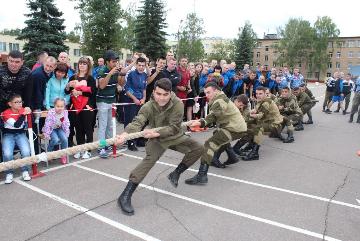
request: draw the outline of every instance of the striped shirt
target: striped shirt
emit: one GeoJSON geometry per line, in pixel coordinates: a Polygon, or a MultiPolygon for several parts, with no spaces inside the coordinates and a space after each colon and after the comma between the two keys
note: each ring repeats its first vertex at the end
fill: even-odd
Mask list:
{"type": "MultiPolygon", "coordinates": [[[[118,73],[116,73],[111,76],[109,81],[107,85],[104,89],[100,89],[99,87],[96,97],[96,102],[102,102],[110,104],[110,103],[114,103],[116,100],[116,88],[118,81],[118,73]]],[[[108,66],[104,66],[98,71],[98,75],[97,80],[99,80],[106,77],[110,71],[107,67],[108,66]]]]}

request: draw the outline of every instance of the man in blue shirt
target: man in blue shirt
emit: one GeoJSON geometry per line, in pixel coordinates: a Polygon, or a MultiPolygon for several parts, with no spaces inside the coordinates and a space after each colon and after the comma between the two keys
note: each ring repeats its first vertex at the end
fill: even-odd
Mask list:
{"type": "MultiPolygon", "coordinates": [[[[146,97],[146,87],[148,75],[145,72],[146,62],[146,58],[139,57],[136,61],[136,69],[132,71],[128,74],[127,81],[124,88],[126,93],[126,102],[133,103],[129,105],[125,105],[125,109],[124,111],[125,115],[124,122],[124,128],[130,123],[131,123],[134,118],[137,114],[141,107],[145,103],[146,97]]],[[[131,140],[127,142],[129,150],[133,151],[137,151],[135,143],[136,140],[131,140]]]]}

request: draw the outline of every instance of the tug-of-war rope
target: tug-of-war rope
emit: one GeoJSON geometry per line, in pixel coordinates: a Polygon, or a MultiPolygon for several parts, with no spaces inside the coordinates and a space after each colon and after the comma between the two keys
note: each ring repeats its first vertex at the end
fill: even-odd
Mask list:
{"type": "MultiPolygon", "coordinates": [[[[48,160],[52,160],[60,158],[67,155],[73,155],[79,152],[87,151],[89,150],[93,150],[107,146],[114,145],[116,141],[116,138],[108,138],[110,139],[95,141],[97,142],[87,143],[67,148],[56,151],[50,152],[44,152],[40,154],[33,156],[23,158],[6,162],[0,163],[0,172],[7,171],[5,170],[13,169],[32,164],[42,162],[47,162],[48,160]]],[[[142,131],[141,132],[137,132],[129,134],[123,139],[126,141],[136,139],[144,136],[146,132],[142,131]]],[[[158,127],[151,130],[158,131],[162,129],[167,127],[167,126],[162,127],[158,127]]],[[[190,122],[184,122],[180,125],[183,127],[187,126],[190,122]]]]}

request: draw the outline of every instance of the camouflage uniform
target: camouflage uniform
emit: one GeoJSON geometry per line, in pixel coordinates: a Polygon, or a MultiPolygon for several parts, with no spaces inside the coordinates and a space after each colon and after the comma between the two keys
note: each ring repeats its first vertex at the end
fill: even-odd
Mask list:
{"type": "Polygon", "coordinates": [[[302,114],[303,114],[297,102],[297,100],[295,96],[291,95],[291,96],[287,98],[281,97],[278,98],[277,103],[278,106],[283,106],[284,108],[280,110],[280,113],[283,117],[284,115],[285,122],[287,126],[291,126],[289,122],[296,124],[297,124],[301,123],[302,119],[302,114]]]}
{"type": "MultiPolygon", "coordinates": [[[[280,133],[282,129],[283,118],[280,113],[278,108],[275,103],[271,98],[266,98],[256,103],[256,112],[256,124],[252,130],[253,133],[252,136],[253,141],[258,145],[262,144],[264,132],[271,132],[280,133]]],[[[247,132],[250,133],[252,132],[247,132]]]]}
{"type": "Polygon", "coordinates": [[[145,147],[146,155],[143,160],[130,174],[129,180],[135,183],[140,183],[157,161],[168,148],[185,154],[185,155],[181,163],[185,164],[187,168],[197,161],[202,154],[204,149],[199,143],[193,140],[188,136],[184,135],[181,125],[183,119],[184,109],[182,101],[176,97],[176,95],[172,92],[170,102],[164,107],[159,106],[152,97],[149,102],[142,106],[138,114],[129,125],[125,128],[125,132],[130,133],[141,131],[148,121],[151,128],[164,127],[158,133],[161,135],[157,138],[149,139],[145,147]]]}
{"type": "Polygon", "coordinates": [[[307,94],[308,93],[302,92],[300,92],[298,96],[296,96],[298,104],[303,114],[304,114],[308,113],[315,104],[307,94]]]}
{"type": "Polygon", "coordinates": [[[205,118],[200,120],[201,122],[201,127],[203,127],[216,123],[218,129],[214,132],[213,136],[206,141],[204,146],[205,150],[201,158],[201,162],[210,165],[213,158],[215,152],[219,150],[221,146],[223,146],[229,143],[234,140],[239,139],[244,136],[247,130],[247,126],[243,117],[238,109],[232,101],[221,91],[209,102],[209,113],[205,118]]]}

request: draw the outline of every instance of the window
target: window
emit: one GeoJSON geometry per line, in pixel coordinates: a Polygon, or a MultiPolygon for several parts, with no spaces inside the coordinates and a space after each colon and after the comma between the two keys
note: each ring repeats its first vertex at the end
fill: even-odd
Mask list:
{"type": "Polygon", "coordinates": [[[257,48],[261,48],[262,42],[257,42],[256,47],[257,48]]]}
{"type": "Polygon", "coordinates": [[[80,49],[75,49],[73,50],[74,56],[81,56],[81,52],[80,49]]]}
{"type": "Polygon", "coordinates": [[[331,69],[332,67],[332,62],[328,62],[328,66],[327,64],[328,69],[331,69]]]}
{"type": "Polygon", "coordinates": [[[298,67],[301,68],[302,66],[302,64],[300,63],[298,63],[298,67]]]}
{"type": "Polygon", "coordinates": [[[341,56],[341,52],[337,52],[336,54],[336,58],[340,58],[341,56]]]}
{"type": "Polygon", "coordinates": [[[319,72],[315,72],[315,79],[319,79],[320,73],[319,72]]]}
{"type": "Polygon", "coordinates": [[[5,52],[6,50],[6,42],[0,42],[0,51],[5,52]]]}
{"type": "Polygon", "coordinates": [[[265,51],[269,51],[269,46],[265,46],[265,51]]]}
{"type": "Polygon", "coordinates": [[[329,42],[328,43],[328,48],[333,48],[333,42],[331,41],[329,42]]]}
{"type": "Polygon", "coordinates": [[[265,61],[268,61],[268,55],[265,55],[265,61]]]}
{"type": "Polygon", "coordinates": [[[332,75],[332,74],[328,72],[326,75],[327,77],[331,77],[332,75]]]}
{"type": "Polygon", "coordinates": [[[348,57],[351,58],[353,57],[353,52],[351,51],[349,52],[348,53],[348,57]]]}
{"type": "Polygon", "coordinates": [[[309,63],[308,66],[309,69],[312,69],[312,63],[309,63]]]}
{"type": "Polygon", "coordinates": [[[260,58],[260,52],[257,52],[256,57],[259,58],[260,58]]]}
{"type": "Polygon", "coordinates": [[[329,58],[332,58],[333,56],[333,52],[329,52],[328,54],[329,58]]]}
{"type": "Polygon", "coordinates": [[[268,65],[266,65],[264,66],[266,71],[268,71],[269,70],[268,65]]]}
{"type": "Polygon", "coordinates": [[[273,62],[273,67],[276,67],[277,63],[276,65],[276,62],[273,62]]]}
{"type": "Polygon", "coordinates": [[[312,72],[307,72],[307,78],[312,78],[312,72]]]}
{"type": "Polygon", "coordinates": [[[17,43],[9,43],[9,51],[18,50],[19,50],[19,44],[17,43]]]}
{"type": "Polygon", "coordinates": [[[340,62],[336,62],[336,68],[340,68],[340,62]]]}
{"type": "Polygon", "coordinates": [[[347,47],[351,48],[355,47],[355,41],[354,40],[350,40],[348,41],[347,42],[347,47]]]}

